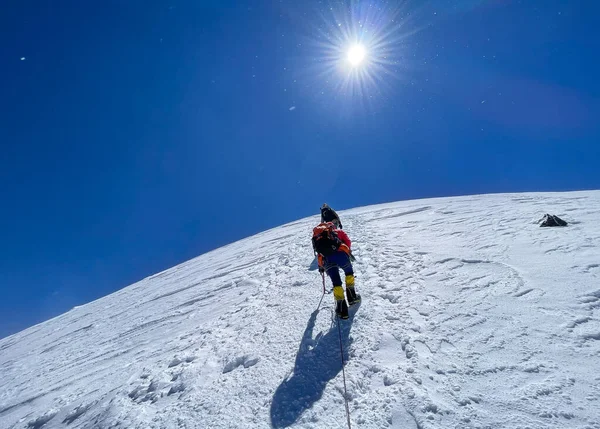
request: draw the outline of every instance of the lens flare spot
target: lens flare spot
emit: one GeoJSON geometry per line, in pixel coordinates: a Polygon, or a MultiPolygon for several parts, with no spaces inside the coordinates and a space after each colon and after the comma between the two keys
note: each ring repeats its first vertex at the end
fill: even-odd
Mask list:
{"type": "Polygon", "coordinates": [[[361,64],[364,60],[366,56],[366,51],[365,47],[359,44],[355,44],[348,51],[347,58],[351,65],[355,67],[361,64]]]}

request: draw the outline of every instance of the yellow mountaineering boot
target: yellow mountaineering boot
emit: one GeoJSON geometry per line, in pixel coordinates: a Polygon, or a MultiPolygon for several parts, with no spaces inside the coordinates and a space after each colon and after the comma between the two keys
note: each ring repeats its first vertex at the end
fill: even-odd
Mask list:
{"type": "Polygon", "coordinates": [[[348,299],[348,304],[351,306],[361,301],[361,299],[360,295],[356,293],[354,285],[354,276],[352,275],[347,275],[345,279],[346,281],[346,291],[348,299]]]}
{"type": "Polygon", "coordinates": [[[333,291],[334,297],[336,301],[336,305],[335,312],[338,317],[342,319],[348,319],[349,315],[348,314],[348,305],[345,300],[344,291],[341,285],[339,286],[334,286],[333,291]]]}

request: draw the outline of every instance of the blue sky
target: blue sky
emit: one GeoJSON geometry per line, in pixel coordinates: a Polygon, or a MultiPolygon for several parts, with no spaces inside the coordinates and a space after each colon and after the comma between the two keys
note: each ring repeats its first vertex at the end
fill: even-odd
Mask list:
{"type": "Polygon", "coordinates": [[[0,193],[2,197],[0,255],[0,338],[227,243],[315,213],[324,201],[338,209],[412,198],[495,192],[550,191],[600,188],[600,74],[598,16],[600,4],[552,0],[478,0],[456,1],[371,2],[283,1],[102,1],[7,1],[0,16],[0,193]],[[342,54],[348,33],[376,44],[367,55],[369,62],[350,73],[342,54]]]}

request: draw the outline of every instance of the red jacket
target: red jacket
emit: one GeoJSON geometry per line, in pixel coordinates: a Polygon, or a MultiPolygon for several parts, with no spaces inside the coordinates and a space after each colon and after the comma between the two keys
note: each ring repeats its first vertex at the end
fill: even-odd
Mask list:
{"type": "MultiPolygon", "coordinates": [[[[340,229],[335,229],[335,231],[337,235],[343,243],[339,248],[338,251],[342,251],[350,255],[351,251],[351,241],[347,234],[342,230],[340,229]]],[[[320,253],[318,256],[318,265],[322,268],[324,264],[323,257],[320,253]]]]}
{"type": "Polygon", "coordinates": [[[351,241],[348,236],[344,231],[340,229],[336,229],[335,232],[336,232],[338,236],[348,248],[349,252],[351,249],[351,241]]]}

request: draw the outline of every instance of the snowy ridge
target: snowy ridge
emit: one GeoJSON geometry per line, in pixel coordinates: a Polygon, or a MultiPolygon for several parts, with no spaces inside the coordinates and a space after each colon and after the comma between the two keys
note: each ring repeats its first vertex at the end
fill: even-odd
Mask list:
{"type": "MultiPolygon", "coordinates": [[[[512,194],[430,199],[359,208],[339,213],[353,242],[358,289],[364,301],[341,326],[352,428],[600,428],[600,191],[566,193],[512,194]],[[567,228],[539,228],[536,222],[548,211],[570,222],[567,228]]],[[[313,260],[309,236],[317,216],[270,230],[206,254],[0,341],[0,428],[346,428],[338,330],[331,316],[332,296],[327,294],[317,310],[323,287],[313,260]]]]}

